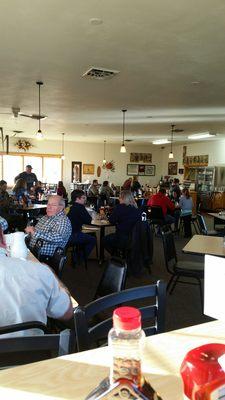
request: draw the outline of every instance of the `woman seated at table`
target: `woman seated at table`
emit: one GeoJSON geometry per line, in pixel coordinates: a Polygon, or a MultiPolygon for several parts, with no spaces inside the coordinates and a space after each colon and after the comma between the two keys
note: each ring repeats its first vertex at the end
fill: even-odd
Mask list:
{"type": "Polygon", "coordinates": [[[127,190],[121,192],[119,200],[120,204],[116,205],[109,219],[110,223],[116,226],[116,232],[108,235],[104,237],[103,242],[105,248],[112,256],[118,248],[120,250],[124,250],[127,248],[129,241],[129,237],[131,233],[132,229],[137,221],[141,219],[141,213],[137,206],[137,205],[131,192],[127,190]]]}
{"type": "Polygon", "coordinates": [[[192,198],[190,196],[189,191],[186,187],[182,190],[182,194],[179,201],[179,207],[181,208],[181,212],[180,216],[183,220],[184,226],[184,231],[185,237],[190,237],[192,236],[191,223],[192,212],[193,204],[192,198]]]}
{"type": "Polygon", "coordinates": [[[16,182],[12,190],[12,194],[15,200],[22,204],[27,202],[29,198],[29,195],[27,189],[27,184],[25,180],[21,178],[19,178],[16,182]]]}

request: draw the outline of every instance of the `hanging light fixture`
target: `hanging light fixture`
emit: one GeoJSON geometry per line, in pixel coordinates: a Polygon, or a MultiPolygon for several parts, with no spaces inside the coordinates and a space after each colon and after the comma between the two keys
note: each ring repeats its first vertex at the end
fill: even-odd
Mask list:
{"type": "Polygon", "coordinates": [[[36,134],[36,138],[39,140],[43,139],[43,134],[41,130],[41,104],[40,89],[43,84],[43,82],[41,81],[37,81],[36,83],[39,87],[39,112],[38,116],[39,128],[36,134]]]}
{"type": "Polygon", "coordinates": [[[104,152],[103,161],[103,165],[107,164],[106,163],[106,154],[105,156],[106,150],[106,140],[104,140],[104,152]]]}
{"type": "Polygon", "coordinates": [[[169,155],[169,159],[173,159],[174,158],[172,146],[173,141],[173,137],[174,129],[175,125],[173,124],[171,124],[171,149],[169,155]]]}
{"type": "Polygon", "coordinates": [[[65,133],[62,133],[62,151],[61,160],[65,160],[64,149],[64,137],[65,133]]]}
{"type": "Polygon", "coordinates": [[[122,144],[120,150],[121,153],[126,153],[126,148],[124,142],[125,126],[125,114],[127,110],[125,109],[122,110],[123,114],[123,135],[122,144]]]}

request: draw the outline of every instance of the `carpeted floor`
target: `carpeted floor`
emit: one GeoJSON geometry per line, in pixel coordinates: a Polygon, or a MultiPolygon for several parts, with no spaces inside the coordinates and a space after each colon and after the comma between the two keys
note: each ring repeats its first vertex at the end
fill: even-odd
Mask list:
{"type": "MultiPolygon", "coordinates": [[[[166,316],[166,331],[177,329],[184,327],[209,321],[211,318],[204,316],[201,309],[199,287],[185,284],[181,285],[178,284],[172,295],[167,295],[166,316]]],[[[86,304],[92,300],[102,273],[103,266],[99,266],[98,262],[93,258],[88,261],[88,271],[85,270],[84,266],[79,266],[73,269],[71,265],[71,260],[68,261],[63,274],[63,281],[69,289],[74,298],[76,298],[79,304],[86,304]]],[[[154,255],[151,275],[146,269],[141,278],[127,277],[126,288],[140,286],[156,282],[159,278],[167,282],[171,276],[167,273],[164,260],[163,247],[161,238],[154,237],[154,255]]],[[[182,250],[189,239],[184,239],[181,235],[175,237],[175,242],[177,251],[178,259],[183,260],[196,261],[203,259],[196,256],[183,254],[182,250]]],[[[212,222],[210,219],[206,221],[210,226],[212,222]]]]}

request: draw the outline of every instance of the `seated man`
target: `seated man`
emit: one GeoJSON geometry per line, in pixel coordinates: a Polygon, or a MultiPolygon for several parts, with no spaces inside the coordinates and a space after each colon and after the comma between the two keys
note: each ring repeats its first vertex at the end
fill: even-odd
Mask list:
{"type": "MultiPolygon", "coordinates": [[[[1,292],[2,296],[1,305],[0,326],[4,326],[32,321],[37,321],[47,324],[47,317],[67,321],[73,317],[73,310],[70,296],[67,290],[60,281],[56,278],[54,274],[47,265],[41,264],[36,262],[13,258],[5,256],[4,250],[5,244],[2,236],[0,247],[0,272],[1,292]]],[[[7,334],[7,336],[35,335],[41,332],[37,329],[30,329],[25,331],[7,334]]]]}
{"type": "MultiPolygon", "coordinates": [[[[23,231],[25,227],[25,225],[24,218],[20,215],[15,215],[16,213],[14,210],[14,215],[12,214],[12,210],[9,209],[11,208],[13,204],[13,200],[9,195],[7,191],[7,182],[1,179],[0,184],[0,216],[4,218],[7,222],[8,224],[9,232],[11,232],[15,231],[15,229],[23,231]]],[[[6,228],[2,229],[5,230],[6,228]]]]}
{"type": "Polygon", "coordinates": [[[158,206],[162,208],[162,210],[164,217],[166,223],[171,224],[176,222],[176,218],[166,212],[169,210],[173,212],[175,210],[175,206],[173,202],[166,196],[166,191],[164,187],[160,187],[159,192],[153,195],[152,195],[148,201],[147,205],[150,206],[158,206]]]}
{"type": "Polygon", "coordinates": [[[43,239],[43,245],[41,248],[41,254],[43,262],[48,256],[52,256],[57,247],[65,248],[66,245],[70,237],[72,230],[71,224],[69,218],[64,214],[65,202],[61,196],[53,195],[49,197],[47,205],[46,215],[41,218],[35,227],[33,226],[26,226],[25,232],[31,235],[29,246],[32,251],[38,239],[43,239]]]}
{"type": "Polygon", "coordinates": [[[113,211],[109,218],[110,223],[116,226],[116,232],[108,235],[104,237],[103,241],[105,249],[112,255],[115,254],[116,250],[125,250],[129,243],[129,238],[131,234],[133,228],[136,222],[141,220],[141,211],[138,209],[132,193],[128,190],[123,190],[120,195],[119,202],[121,203],[114,207],[113,211]]]}
{"type": "MultiPolygon", "coordinates": [[[[82,233],[82,224],[91,224],[92,219],[85,207],[85,203],[86,199],[85,193],[81,190],[74,190],[71,194],[72,207],[71,207],[67,217],[71,220],[72,228],[72,234],[70,240],[71,244],[81,244],[85,246],[85,254],[87,258],[95,246],[96,242],[96,238],[86,233],[82,233]]],[[[76,262],[76,259],[73,260],[76,262]]]]}

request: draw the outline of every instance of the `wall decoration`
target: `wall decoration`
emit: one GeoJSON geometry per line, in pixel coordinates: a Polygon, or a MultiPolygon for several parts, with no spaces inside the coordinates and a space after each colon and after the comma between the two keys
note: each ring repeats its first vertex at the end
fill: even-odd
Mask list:
{"type": "Polygon", "coordinates": [[[187,153],[187,146],[183,146],[183,165],[184,163],[185,157],[187,153]]]}
{"type": "Polygon", "coordinates": [[[131,175],[130,176],[134,175],[134,176],[138,175],[138,170],[139,172],[138,165],[139,164],[127,164],[127,175],[131,175]]]}
{"type": "Polygon", "coordinates": [[[178,172],[180,175],[184,174],[184,168],[179,168],[178,172]]]}
{"type": "Polygon", "coordinates": [[[23,139],[19,139],[15,144],[15,145],[19,150],[28,151],[29,151],[30,148],[34,146],[27,140],[23,139]]]}
{"type": "Polygon", "coordinates": [[[143,165],[139,164],[138,167],[138,175],[145,175],[145,165],[143,165]]]}
{"type": "Polygon", "coordinates": [[[191,165],[200,166],[202,165],[207,166],[208,164],[208,160],[209,156],[207,155],[196,155],[194,156],[184,156],[184,160],[183,160],[185,165],[191,165]]]}
{"type": "Polygon", "coordinates": [[[138,176],[136,175],[143,176],[155,176],[155,165],[151,165],[133,164],[127,164],[127,175],[130,176],[138,176]]]}
{"type": "Polygon", "coordinates": [[[112,172],[115,172],[115,163],[112,159],[111,161],[105,161],[107,162],[103,164],[102,167],[102,168],[112,172]]]}
{"type": "Polygon", "coordinates": [[[97,177],[100,177],[101,175],[101,166],[98,166],[97,169],[97,177]]]}
{"type": "Polygon", "coordinates": [[[83,164],[83,174],[88,174],[93,175],[94,173],[94,169],[95,165],[93,164],[83,164]]]}
{"type": "Polygon", "coordinates": [[[136,162],[151,163],[152,161],[152,154],[150,153],[130,153],[130,162],[134,162],[138,163],[136,162]]]}
{"type": "Polygon", "coordinates": [[[178,162],[168,162],[168,175],[177,175],[178,162]]]}
{"type": "Polygon", "coordinates": [[[145,165],[145,176],[155,176],[155,172],[156,168],[155,165],[145,165]]]}
{"type": "Polygon", "coordinates": [[[82,182],[82,162],[78,161],[72,161],[72,182],[82,182]]]}

